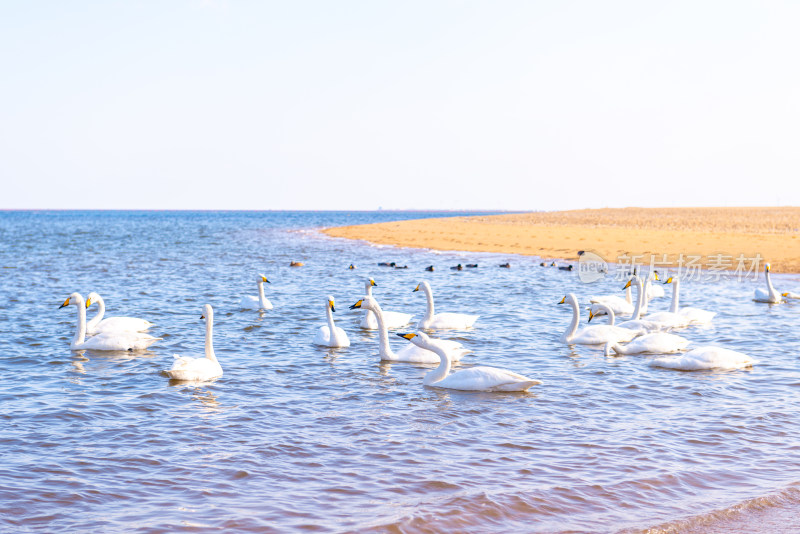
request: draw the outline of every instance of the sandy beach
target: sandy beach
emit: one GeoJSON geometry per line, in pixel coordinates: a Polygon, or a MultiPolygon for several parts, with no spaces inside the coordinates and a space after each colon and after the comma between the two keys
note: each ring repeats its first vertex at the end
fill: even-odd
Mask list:
{"type": "Polygon", "coordinates": [[[641,208],[595,209],[483,216],[438,218],[331,228],[324,230],[327,235],[405,247],[521,254],[568,261],[577,261],[579,251],[591,251],[614,263],[636,262],[663,266],[692,265],[712,270],[750,269],[757,263],[770,262],[773,272],[800,273],[800,207],[764,207],[760,208],[641,208]]]}

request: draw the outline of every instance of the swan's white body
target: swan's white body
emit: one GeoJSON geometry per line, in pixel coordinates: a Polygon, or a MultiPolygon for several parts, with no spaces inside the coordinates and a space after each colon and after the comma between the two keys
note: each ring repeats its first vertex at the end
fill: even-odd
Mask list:
{"type": "Polygon", "coordinates": [[[714,346],[703,346],[676,357],[655,358],[649,365],[656,367],[661,367],[686,371],[706,370],[711,369],[729,370],[749,367],[758,362],[747,355],[736,351],[714,346]]]}
{"type": "Polygon", "coordinates": [[[423,380],[424,385],[441,388],[466,391],[485,391],[489,392],[512,391],[525,391],[534,385],[541,384],[541,381],[524,376],[504,369],[482,366],[456,371],[450,375],[451,359],[447,351],[439,344],[440,340],[432,340],[425,334],[420,331],[413,334],[396,334],[409,340],[417,346],[435,352],[440,360],[439,366],[426,374],[423,380]]]}
{"type": "Polygon", "coordinates": [[[203,317],[206,322],[205,347],[205,353],[204,357],[193,358],[195,357],[174,355],[175,360],[171,369],[163,372],[171,379],[185,381],[203,381],[222,376],[223,372],[221,367],[215,355],[213,347],[213,311],[212,306],[205,304],[203,317]]]}
{"type": "MultiPolygon", "coordinates": [[[[387,311],[383,311],[383,320],[386,328],[397,328],[405,326],[412,320],[412,314],[408,314],[399,312],[387,311]]],[[[379,327],[375,314],[371,309],[366,309],[361,319],[360,327],[365,329],[374,330],[378,329],[379,327]]],[[[365,281],[366,295],[372,298],[372,287],[377,285],[371,277],[365,281]]]]}
{"type": "Polygon", "coordinates": [[[685,349],[691,341],[678,335],[662,332],[657,332],[644,335],[633,340],[624,346],[617,343],[608,343],[605,345],[604,352],[607,356],[613,351],[618,354],[637,354],[646,353],[663,354],[679,352],[685,349]]]}
{"type": "Polygon", "coordinates": [[[99,308],[98,313],[90,320],[86,323],[86,333],[91,335],[100,333],[123,332],[143,332],[153,326],[153,323],[143,319],[130,317],[110,317],[104,319],[105,307],[104,301],[100,295],[95,292],[91,292],[88,296],[85,307],[89,308],[92,304],[97,303],[99,308]]]}
{"type": "Polygon", "coordinates": [[[594,315],[601,315],[606,312],[605,308],[601,308],[598,304],[603,304],[617,315],[631,315],[634,311],[634,304],[632,300],[631,289],[629,286],[626,290],[626,297],[624,299],[616,295],[608,295],[594,296],[590,297],[590,312],[594,315]]]}
{"type": "Polygon", "coordinates": [[[756,289],[754,299],[756,302],[775,303],[780,303],[782,300],[782,295],[772,286],[770,275],[770,265],[768,262],[765,266],[765,277],[767,288],[766,290],[762,289],[756,289]]]}
{"type": "Polygon", "coordinates": [[[656,298],[660,298],[665,296],[665,292],[662,286],[653,284],[653,280],[658,281],[659,279],[657,274],[655,271],[651,271],[648,275],[646,285],[645,283],[646,295],[648,301],[656,298]]]}
{"type": "Polygon", "coordinates": [[[335,348],[340,347],[350,347],[350,342],[346,332],[341,328],[335,326],[332,313],[335,309],[334,304],[334,300],[332,296],[326,297],[326,307],[327,325],[320,326],[315,336],[314,344],[335,348]]]}
{"type": "Polygon", "coordinates": [[[427,302],[427,307],[425,315],[417,324],[417,329],[464,329],[472,327],[480,315],[475,315],[456,313],[435,313],[434,302],[430,286],[427,281],[422,281],[413,291],[418,291],[421,287],[425,294],[427,302]]]}
{"type": "Polygon", "coordinates": [[[571,293],[565,296],[559,304],[566,302],[572,306],[573,312],[572,321],[561,338],[561,341],[568,344],[604,344],[610,342],[628,342],[642,332],[639,331],[612,325],[596,325],[590,326],[578,331],[578,326],[580,319],[580,312],[577,297],[571,293]]]}
{"type": "Polygon", "coordinates": [[[264,288],[264,282],[269,283],[268,279],[262,274],[258,274],[256,278],[258,292],[258,296],[253,296],[249,295],[243,296],[240,302],[240,307],[243,309],[266,310],[273,309],[272,303],[265,297],[264,288]]]}
{"type": "Polygon", "coordinates": [[[86,310],[84,298],[78,293],[73,293],[61,306],[75,305],[78,310],[78,324],[72,341],[70,345],[71,350],[121,351],[134,351],[143,350],[162,338],[156,338],[150,335],[138,332],[117,331],[113,332],[101,333],[86,339],[86,310]]]}
{"type": "Polygon", "coordinates": [[[688,320],[690,324],[696,324],[705,325],[711,323],[716,313],[693,307],[679,307],[679,299],[680,279],[676,277],[669,277],[665,284],[671,283],[673,286],[673,292],[670,313],[677,313],[688,320]]]}
{"type": "MultiPolygon", "coordinates": [[[[438,355],[431,351],[412,344],[406,344],[401,350],[394,352],[389,344],[388,331],[381,308],[375,299],[369,295],[350,307],[356,309],[362,308],[374,312],[379,332],[379,352],[381,361],[424,363],[439,363],[440,359],[438,355]]],[[[471,351],[456,341],[439,339],[435,341],[447,352],[452,361],[460,360],[462,356],[471,351]]]]}

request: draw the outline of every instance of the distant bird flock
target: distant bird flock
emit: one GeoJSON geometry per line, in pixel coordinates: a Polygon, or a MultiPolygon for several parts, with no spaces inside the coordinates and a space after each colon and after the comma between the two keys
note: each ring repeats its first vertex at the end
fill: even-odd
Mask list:
{"type": "MultiPolygon", "coordinates": [[[[572,319],[559,340],[569,345],[578,344],[600,346],[606,356],[625,354],[650,354],[661,355],[650,362],[652,366],[688,371],[714,369],[730,370],[751,366],[757,362],[746,354],[718,346],[700,346],[687,351],[690,340],[673,332],[711,323],[716,312],[692,307],[680,307],[680,279],[672,276],[661,282],[658,271],[652,271],[644,279],[634,270],[623,288],[626,298],[615,295],[590,296],[588,309],[588,323],[599,316],[607,316],[607,324],[593,324],[580,328],[581,308],[578,297],[573,293],[566,294],[558,304],[568,304],[572,310],[572,319]],[[672,297],[670,310],[647,313],[650,301],[665,295],[662,285],[672,285],[672,297]],[[618,324],[617,316],[631,316],[618,324]],[[636,288],[635,302],[631,293],[636,288]]],[[[395,334],[407,342],[395,351],[389,342],[389,329],[403,329],[412,323],[413,314],[383,310],[371,292],[378,285],[373,278],[366,278],[364,296],[348,308],[364,311],[359,327],[378,331],[379,353],[381,361],[439,364],[437,368],[425,374],[423,385],[465,391],[525,391],[541,381],[507,370],[493,367],[477,366],[451,372],[451,365],[473,351],[459,342],[430,337],[429,333],[439,330],[470,330],[479,319],[478,315],[459,312],[436,312],[431,284],[423,280],[411,291],[424,293],[426,301],[426,314],[414,325],[415,330],[395,334]]],[[[77,307],[77,327],[69,348],[75,351],[143,351],[161,339],[146,333],[154,324],[144,319],[129,317],[105,317],[105,303],[99,294],[92,292],[85,299],[78,293],[72,293],[60,307],[77,307]],[[96,303],[99,313],[87,322],[86,311],[96,303]]],[[[204,356],[195,357],[175,355],[172,367],[162,372],[168,379],[182,381],[205,381],[222,376],[223,371],[213,349],[213,308],[206,303],[201,317],[206,325],[204,356]]],[[[347,332],[334,324],[335,300],[331,295],[324,298],[326,323],[318,328],[314,337],[314,344],[333,348],[350,347],[347,332]]],[[[754,301],[775,304],[787,299],[800,299],[800,293],[779,292],[773,287],[770,276],[770,264],[765,264],[766,289],[756,289],[754,301]]],[[[255,277],[258,295],[243,296],[239,304],[242,309],[269,310],[274,306],[265,296],[264,285],[270,281],[261,273],[255,277]]],[[[572,271],[572,265],[557,266],[555,262],[541,262],[540,266],[572,271]]],[[[394,262],[379,262],[378,266],[396,269],[409,269],[394,262]]],[[[478,264],[456,264],[451,270],[478,269],[478,264]]],[[[304,263],[292,261],[290,267],[302,267],[304,263]]],[[[423,269],[429,273],[435,270],[431,264],[423,269]]],[[[498,268],[511,268],[510,263],[503,263],[498,268]]],[[[356,264],[349,264],[348,269],[355,270],[356,264]]]]}

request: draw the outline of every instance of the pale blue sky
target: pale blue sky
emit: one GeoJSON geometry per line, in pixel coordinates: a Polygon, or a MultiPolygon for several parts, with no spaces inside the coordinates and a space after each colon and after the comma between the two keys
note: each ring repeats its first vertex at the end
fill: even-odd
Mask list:
{"type": "Polygon", "coordinates": [[[465,2],[426,1],[212,2],[177,0],[166,2],[3,2],[0,6],[0,208],[303,209],[556,209],[612,206],[739,205],[800,205],[800,2],[651,2],[537,1],[465,2]]]}

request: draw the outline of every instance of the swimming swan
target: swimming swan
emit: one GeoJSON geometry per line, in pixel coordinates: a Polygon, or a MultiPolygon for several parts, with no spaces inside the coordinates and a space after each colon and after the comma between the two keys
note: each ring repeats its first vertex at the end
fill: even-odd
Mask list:
{"type": "MultiPolygon", "coordinates": [[[[411,321],[412,315],[399,312],[387,311],[383,311],[383,318],[386,328],[396,328],[405,326],[411,321]]],[[[370,309],[365,309],[365,312],[361,320],[360,327],[366,329],[375,330],[379,328],[374,312],[370,309]]],[[[366,295],[372,298],[372,286],[378,287],[374,279],[370,278],[365,281],[366,295]]]]}
{"type": "Polygon", "coordinates": [[[240,307],[243,309],[266,310],[273,309],[273,305],[265,296],[263,283],[270,283],[268,279],[262,274],[257,274],[256,279],[258,290],[258,296],[245,295],[240,302],[240,307]]]}
{"type": "Polygon", "coordinates": [[[702,346],[677,357],[657,358],[650,362],[651,366],[687,371],[706,370],[710,369],[731,370],[749,367],[758,362],[747,355],[736,351],[714,346],[702,346]]]}
{"type": "Polygon", "coordinates": [[[775,303],[780,303],[782,300],[781,294],[779,294],[777,290],[775,290],[771,282],[770,273],[770,264],[766,263],[764,267],[767,290],[760,289],[756,289],[754,299],[756,302],[775,303]]]}
{"type": "Polygon", "coordinates": [[[679,308],[679,297],[680,279],[676,277],[669,277],[663,284],[673,284],[673,292],[670,312],[675,313],[687,318],[691,324],[700,324],[705,325],[711,323],[716,313],[693,307],[687,307],[679,308]]]}
{"type": "Polygon", "coordinates": [[[596,325],[590,326],[578,331],[578,326],[580,319],[580,312],[577,297],[571,293],[560,300],[559,304],[568,303],[573,307],[573,316],[570,324],[561,338],[561,341],[568,344],[604,344],[611,341],[616,342],[624,342],[629,341],[642,332],[641,330],[633,330],[611,325],[596,325]]]}
{"type": "Polygon", "coordinates": [[[98,312],[92,319],[88,321],[86,326],[87,334],[96,334],[106,332],[126,331],[133,332],[141,332],[146,330],[153,326],[153,323],[143,319],[130,317],[111,317],[103,319],[105,311],[105,303],[101,296],[95,292],[91,292],[88,296],[85,305],[87,309],[96,302],[99,308],[98,312]]]}
{"type": "Polygon", "coordinates": [[[122,351],[133,351],[144,350],[160,339],[143,333],[120,331],[101,333],[86,339],[86,308],[84,298],[78,293],[72,293],[59,308],[71,305],[76,306],[78,311],[78,324],[72,341],[70,345],[70,350],[122,351]]]}
{"type": "MultiPolygon", "coordinates": [[[[388,337],[388,331],[385,321],[384,313],[375,299],[369,295],[350,306],[350,309],[363,309],[373,312],[375,318],[378,325],[379,335],[379,353],[381,361],[425,363],[440,363],[440,358],[435,353],[412,344],[406,344],[402,349],[395,353],[391,348],[388,337]]],[[[453,361],[460,360],[462,356],[470,352],[459,343],[455,341],[441,339],[436,341],[446,350],[453,361]]]]}
{"type": "Polygon", "coordinates": [[[601,315],[605,311],[595,304],[603,304],[612,309],[616,315],[631,315],[634,311],[634,306],[631,295],[632,291],[629,285],[626,289],[626,297],[623,299],[616,295],[608,295],[592,296],[589,300],[592,305],[589,311],[594,315],[601,315]]]}
{"type": "MultiPolygon", "coordinates": [[[[665,328],[671,329],[687,327],[691,322],[690,318],[673,311],[663,311],[647,315],[647,320],[664,324],[665,328]]],[[[635,277],[637,283],[641,288],[641,279],[635,277]]],[[[642,308],[646,308],[646,299],[642,301],[642,308]]],[[[673,300],[673,307],[677,301],[673,300]]],[[[633,283],[629,279],[628,284],[633,283]]]]}
{"type": "Polygon", "coordinates": [[[415,333],[398,333],[397,335],[412,342],[417,346],[435,352],[441,360],[439,366],[426,374],[423,380],[423,385],[456,390],[497,392],[502,391],[525,391],[534,385],[541,384],[541,381],[524,376],[504,369],[481,366],[460,370],[450,374],[451,359],[447,351],[439,344],[439,340],[432,340],[424,333],[419,331],[415,333]]]}
{"type": "MultiPolygon", "coordinates": [[[[617,326],[622,328],[626,328],[634,330],[640,330],[648,333],[662,331],[668,328],[666,324],[640,319],[636,319],[639,315],[638,311],[641,303],[637,302],[637,306],[633,315],[633,319],[627,320],[620,323],[615,323],[615,314],[611,308],[604,304],[596,304],[599,310],[603,311],[608,317],[608,321],[607,325],[617,326]]],[[[588,323],[595,317],[603,314],[595,314],[590,310],[588,323]]]]}
{"type": "Polygon", "coordinates": [[[432,292],[428,281],[421,281],[413,291],[414,292],[419,291],[421,287],[425,294],[427,302],[427,307],[425,315],[417,324],[417,329],[465,329],[473,326],[480,315],[473,315],[457,313],[434,313],[434,302],[432,292]]]}
{"type": "Polygon", "coordinates": [[[604,354],[610,357],[612,349],[616,354],[636,354],[647,353],[664,354],[678,352],[686,348],[690,341],[687,339],[677,335],[663,332],[656,332],[647,334],[637,338],[625,345],[621,345],[617,343],[607,343],[604,348],[604,354]]]}
{"type": "Polygon", "coordinates": [[[350,343],[349,339],[345,331],[341,328],[335,326],[331,311],[335,312],[334,299],[331,295],[326,298],[326,307],[327,325],[320,326],[315,336],[314,343],[316,344],[334,348],[339,347],[349,347],[350,343]]]}
{"type": "Polygon", "coordinates": [[[216,357],[213,347],[213,310],[210,304],[206,304],[201,319],[205,319],[206,323],[205,346],[205,356],[196,358],[185,356],[174,355],[175,360],[171,369],[163,372],[171,379],[185,381],[203,381],[222,376],[223,371],[216,357]]]}

